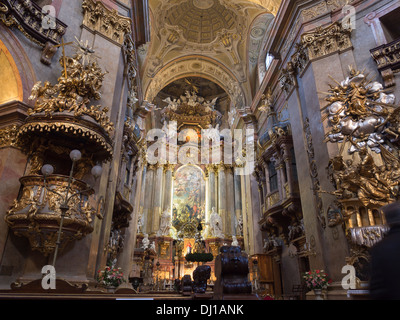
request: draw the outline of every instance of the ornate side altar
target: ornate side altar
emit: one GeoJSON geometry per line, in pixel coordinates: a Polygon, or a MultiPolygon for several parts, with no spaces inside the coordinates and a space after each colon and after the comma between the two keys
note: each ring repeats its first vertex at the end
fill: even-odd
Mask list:
{"type": "Polygon", "coordinates": [[[380,83],[370,79],[362,72],[350,68],[350,74],[348,78],[340,82],[335,80],[326,98],[328,104],[321,110],[325,113],[323,120],[327,119],[330,126],[326,136],[326,142],[338,144],[339,154],[330,160],[327,168],[330,179],[334,188],[334,192],[327,192],[335,195],[337,199],[336,206],[331,208],[328,213],[328,226],[333,227],[339,224],[343,224],[350,244],[351,254],[347,262],[355,266],[360,280],[367,280],[368,276],[365,266],[369,260],[368,249],[383,238],[388,229],[386,225],[385,217],[379,209],[383,206],[399,199],[400,169],[399,151],[400,125],[399,107],[395,105],[395,98],[393,94],[389,94],[380,83]]]}

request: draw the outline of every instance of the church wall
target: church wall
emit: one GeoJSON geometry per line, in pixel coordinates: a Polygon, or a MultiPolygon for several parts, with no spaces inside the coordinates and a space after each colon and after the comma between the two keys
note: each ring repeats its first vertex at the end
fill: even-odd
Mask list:
{"type": "MultiPolygon", "coordinates": [[[[325,133],[323,125],[321,124],[320,105],[317,92],[327,92],[326,75],[330,75],[336,79],[342,78],[342,70],[336,66],[341,64],[338,53],[313,62],[306,70],[304,74],[299,81],[299,89],[302,93],[303,98],[302,103],[304,110],[304,117],[308,117],[310,125],[311,136],[314,152],[314,157],[307,160],[309,162],[314,160],[318,168],[317,172],[313,172],[310,165],[308,169],[310,175],[316,174],[314,181],[319,183],[321,190],[330,190],[331,186],[326,169],[330,157],[329,153],[337,153],[337,150],[329,150],[328,148],[334,149],[337,147],[323,142],[325,133]]],[[[336,242],[332,237],[332,230],[326,226],[327,220],[326,213],[335,198],[332,195],[320,194],[322,200],[323,206],[321,210],[316,212],[318,218],[312,232],[308,227],[307,220],[305,220],[306,235],[310,237],[313,233],[318,240],[316,234],[320,234],[319,242],[321,240],[322,251],[316,255],[321,255],[321,262],[313,262],[312,257],[310,262],[312,268],[326,270],[333,278],[337,279],[341,277],[341,269],[345,262],[345,257],[347,253],[347,244],[344,239],[342,230],[335,230],[338,234],[337,239],[339,239],[339,233],[342,241],[336,242]]],[[[303,210],[305,218],[309,213],[309,211],[303,210]]],[[[304,205],[308,206],[313,204],[306,202],[304,205]]]]}
{"type": "MultiPolygon", "coordinates": [[[[79,283],[93,281],[97,270],[105,265],[106,254],[103,250],[109,239],[110,226],[113,213],[114,197],[118,181],[122,141],[122,134],[124,125],[128,92],[124,70],[124,61],[121,51],[121,45],[111,41],[99,33],[94,33],[85,27],[81,27],[83,19],[82,8],[82,1],[64,1],[58,18],[69,26],[64,37],[64,42],[74,42],[76,37],[94,47],[96,54],[100,57],[99,64],[103,71],[107,71],[103,84],[101,100],[92,103],[105,107],[109,107],[111,120],[115,125],[114,138],[114,156],[112,162],[103,164],[103,174],[95,186],[96,193],[98,198],[102,197],[106,198],[104,220],[94,219],[94,229],[93,233],[76,242],[68,244],[64,251],[58,256],[56,268],[58,275],[68,280],[79,283]]],[[[17,237],[9,232],[1,217],[0,226],[1,233],[0,242],[0,256],[2,256],[1,267],[4,272],[0,271],[0,285],[4,288],[9,288],[10,284],[17,279],[28,281],[39,278],[41,268],[50,262],[48,258],[43,257],[40,253],[31,251],[27,239],[17,237]]],[[[17,195],[19,188],[18,180],[24,173],[26,161],[17,149],[0,149],[0,161],[4,163],[0,176],[1,186],[8,190],[2,193],[3,200],[0,208],[2,217],[17,195]],[[8,163],[13,163],[13,168],[9,167],[8,163]]],[[[31,62],[35,80],[56,83],[62,69],[59,62],[63,50],[59,49],[53,58],[51,66],[47,66],[40,62],[42,52],[40,47],[29,40],[19,31],[11,29],[13,35],[21,48],[21,55],[26,55],[31,62]]],[[[66,54],[70,55],[73,50],[71,46],[66,46],[66,54]]],[[[35,81],[30,80],[31,88],[23,89],[29,93],[35,81]]],[[[1,25],[0,32],[10,32],[1,25]]],[[[27,102],[28,95],[24,94],[24,101],[27,102]]],[[[127,14],[127,7],[120,10],[127,14]]],[[[89,179],[89,184],[94,181],[89,179]]]]}
{"type": "MultiPolygon", "coordinates": [[[[287,67],[294,50],[281,50],[288,47],[284,42],[298,43],[303,32],[312,32],[320,25],[326,26],[343,18],[340,7],[336,10],[316,9],[318,4],[311,1],[297,1],[286,7],[277,17],[277,23],[285,21],[285,24],[273,26],[273,37],[267,41],[266,51],[282,53],[275,69],[267,72],[266,88],[272,87],[277,101],[274,105],[275,110],[280,110],[285,103],[282,98],[287,101],[296,159],[301,202],[307,241],[310,245],[309,260],[311,269],[325,269],[335,282],[342,279],[341,269],[345,264],[350,252],[341,224],[332,227],[328,225],[328,210],[334,203],[335,197],[324,193],[313,194],[312,190],[317,183],[323,191],[331,191],[333,187],[328,178],[326,168],[330,158],[338,154],[338,145],[323,142],[328,126],[326,119],[322,124],[320,109],[326,105],[325,94],[329,89],[328,84],[336,85],[332,79],[341,81],[348,77],[350,65],[361,71],[365,68],[365,72],[373,79],[382,82],[377,66],[369,51],[378,45],[371,26],[366,23],[367,16],[373,12],[378,12],[396,1],[353,1],[352,4],[356,6],[356,29],[352,31],[350,38],[352,47],[348,49],[326,54],[307,62],[303,65],[288,89],[281,87],[278,79],[282,69],[287,67]],[[309,122],[309,132],[305,127],[307,118],[309,122]],[[310,167],[315,161],[316,167],[310,167]],[[317,203],[321,203],[320,210],[317,203]]],[[[288,246],[283,246],[281,258],[282,280],[285,292],[291,292],[291,284],[296,284],[296,277],[287,271],[297,267],[291,256],[285,255],[288,246]]],[[[259,118],[259,137],[269,128],[262,114],[259,118]]],[[[397,84],[390,90],[399,98],[399,88],[397,84]]],[[[396,73],[394,79],[398,82],[396,73]]]]}

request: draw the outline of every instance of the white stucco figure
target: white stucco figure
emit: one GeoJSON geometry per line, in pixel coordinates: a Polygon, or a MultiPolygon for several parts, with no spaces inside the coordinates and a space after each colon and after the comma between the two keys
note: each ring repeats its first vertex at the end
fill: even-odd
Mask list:
{"type": "Polygon", "coordinates": [[[216,212],[214,206],[210,215],[209,222],[209,224],[211,228],[210,232],[211,232],[212,237],[222,238],[224,237],[222,233],[222,219],[218,213],[216,212]]]}
{"type": "Polygon", "coordinates": [[[148,238],[148,234],[145,234],[143,239],[142,242],[142,249],[146,250],[147,249],[149,248],[150,240],[148,238]]]}
{"type": "Polygon", "coordinates": [[[239,246],[238,240],[237,240],[236,236],[232,236],[232,241],[231,246],[239,246]]]}
{"type": "Polygon", "coordinates": [[[169,207],[162,213],[160,223],[160,228],[158,232],[157,231],[157,236],[169,236],[170,232],[171,224],[171,216],[170,207],[169,207]]]}

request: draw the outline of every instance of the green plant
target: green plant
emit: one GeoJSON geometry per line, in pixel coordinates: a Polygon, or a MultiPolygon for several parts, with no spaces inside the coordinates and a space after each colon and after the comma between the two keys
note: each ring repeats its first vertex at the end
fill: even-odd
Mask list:
{"type": "Polygon", "coordinates": [[[97,280],[101,285],[108,286],[117,287],[124,282],[126,281],[123,277],[123,273],[120,268],[113,268],[109,266],[106,266],[104,270],[100,270],[98,271],[97,280]]]}
{"type": "Polygon", "coordinates": [[[186,261],[191,262],[209,262],[213,260],[214,258],[212,254],[213,253],[190,253],[185,256],[186,261]]]}

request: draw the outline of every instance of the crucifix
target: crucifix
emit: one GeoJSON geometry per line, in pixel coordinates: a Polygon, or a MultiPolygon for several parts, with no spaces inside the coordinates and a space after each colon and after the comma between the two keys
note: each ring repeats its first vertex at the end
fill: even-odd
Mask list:
{"type": "Polygon", "coordinates": [[[63,39],[62,37],[61,42],[61,44],[53,46],[56,48],[61,47],[62,47],[62,54],[64,70],[65,74],[64,73],[65,78],[68,78],[66,64],[66,63],[65,46],[73,44],[73,42],[71,42],[65,43],[63,39]]]}

